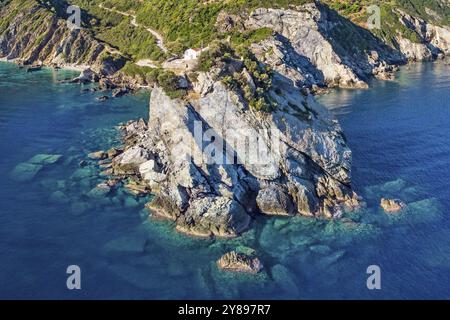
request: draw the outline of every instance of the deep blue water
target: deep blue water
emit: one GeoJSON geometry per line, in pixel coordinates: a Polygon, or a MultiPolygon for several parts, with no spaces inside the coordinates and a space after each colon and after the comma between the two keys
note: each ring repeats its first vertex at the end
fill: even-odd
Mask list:
{"type": "Polygon", "coordinates": [[[115,299],[277,298],[302,299],[375,298],[450,298],[450,161],[450,66],[440,62],[403,67],[395,82],[374,81],[369,91],[336,91],[321,97],[320,101],[334,110],[341,121],[354,157],[354,188],[366,199],[367,208],[348,216],[356,222],[328,222],[303,218],[285,219],[259,219],[252,230],[237,239],[225,241],[197,240],[175,233],[169,223],[149,220],[143,206],[148,199],[136,198],[120,187],[106,197],[95,198],[88,192],[105,179],[93,161],[81,169],[79,162],[87,159],[87,153],[119,144],[120,138],[115,128],[119,123],[146,116],[149,94],[144,92],[101,103],[94,99],[102,93],[81,93],[82,87],[75,84],[59,84],[56,80],[73,76],[73,72],[45,70],[29,74],[11,64],[0,63],[0,262],[0,298],[115,299]],[[267,271],[256,277],[218,272],[215,262],[222,254],[239,246],[250,246],[257,251],[267,271]],[[409,204],[404,213],[390,217],[381,212],[378,204],[382,196],[400,198],[409,204]],[[33,177],[24,175],[19,169],[37,169],[33,157],[39,154],[62,155],[57,163],[44,165],[33,177]],[[70,265],[80,265],[82,290],[69,291],[66,286],[66,268],[70,265]],[[371,291],[366,287],[366,268],[372,264],[380,265],[382,289],[371,291]]]}

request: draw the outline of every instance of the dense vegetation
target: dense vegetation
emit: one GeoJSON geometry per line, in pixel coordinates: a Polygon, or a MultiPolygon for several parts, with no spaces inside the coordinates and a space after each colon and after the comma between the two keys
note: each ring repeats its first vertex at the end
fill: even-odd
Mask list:
{"type": "Polygon", "coordinates": [[[163,52],[157,46],[154,36],[152,35],[141,27],[135,27],[130,24],[130,18],[123,17],[120,23],[109,28],[103,28],[96,34],[97,38],[112,45],[114,47],[119,49],[123,53],[134,60],[143,59],[147,58],[155,61],[162,60],[165,56],[163,52]]]}
{"type": "Polygon", "coordinates": [[[130,76],[136,78],[143,82],[150,84],[156,84],[163,88],[168,96],[172,98],[172,99],[185,97],[187,90],[179,88],[180,77],[170,71],[165,70],[161,68],[140,67],[135,64],[131,62],[128,62],[121,71],[130,76]]]}
{"type": "Polygon", "coordinates": [[[101,2],[104,7],[111,8],[113,8],[123,12],[129,12],[136,13],[137,10],[141,7],[142,3],[142,1],[136,0],[106,0],[101,2]]]}
{"type": "Polygon", "coordinates": [[[400,9],[409,14],[440,25],[450,25],[450,7],[446,0],[353,0],[324,0],[328,5],[346,17],[363,26],[371,13],[367,12],[367,8],[371,5],[378,5],[381,10],[381,29],[373,29],[372,32],[377,36],[383,39],[388,43],[395,45],[395,38],[399,32],[403,37],[408,39],[413,42],[420,42],[420,38],[416,33],[405,26],[399,21],[399,13],[394,9],[400,9]]]}
{"type": "Polygon", "coordinates": [[[233,0],[223,1],[175,0],[148,0],[138,9],[138,21],[159,31],[166,37],[167,42],[171,43],[170,47],[179,51],[191,47],[200,47],[205,46],[214,39],[219,36],[215,24],[219,13],[224,10],[233,13],[248,13],[253,9],[259,7],[286,7],[289,5],[296,5],[303,4],[311,1],[303,0],[233,0]]]}
{"type": "Polygon", "coordinates": [[[31,3],[25,1],[9,0],[7,1],[0,1],[0,8],[1,12],[5,11],[5,13],[2,13],[0,21],[0,35],[7,29],[11,22],[13,22],[16,16],[20,13],[30,8],[31,4],[31,3]]]}

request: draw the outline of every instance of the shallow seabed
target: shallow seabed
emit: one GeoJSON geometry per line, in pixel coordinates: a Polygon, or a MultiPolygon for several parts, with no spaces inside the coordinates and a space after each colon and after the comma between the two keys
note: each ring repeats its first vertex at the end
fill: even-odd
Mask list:
{"type": "Polygon", "coordinates": [[[272,299],[401,298],[450,298],[450,226],[447,214],[450,208],[450,66],[440,63],[420,64],[403,68],[395,82],[373,82],[371,91],[337,91],[319,98],[323,103],[333,108],[340,119],[354,155],[354,178],[356,190],[367,200],[367,208],[338,222],[330,222],[305,218],[279,219],[258,218],[253,229],[237,239],[212,241],[194,239],[175,233],[170,223],[149,220],[143,206],[148,199],[135,197],[119,186],[105,196],[92,188],[107,178],[100,175],[101,169],[87,158],[87,153],[120,145],[120,137],[114,126],[131,119],[146,118],[149,94],[144,92],[101,103],[94,99],[103,93],[80,92],[89,86],[61,84],[56,80],[74,76],[74,72],[45,70],[29,74],[12,64],[0,63],[0,175],[2,179],[0,190],[0,298],[175,299],[266,298],[272,299]],[[214,262],[231,248],[245,251],[247,246],[256,250],[266,268],[258,277],[218,272],[214,262]],[[378,207],[380,197],[398,197],[410,205],[402,214],[387,217],[378,207]],[[75,264],[82,269],[82,290],[70,291],[66,288],[66,267],[75,264]],[[382,274],[382,290],[367,290],[367,266],[379,264],[382,274]],[[82,160],[88,161],[84,168],[79,165],[82,160]]]}

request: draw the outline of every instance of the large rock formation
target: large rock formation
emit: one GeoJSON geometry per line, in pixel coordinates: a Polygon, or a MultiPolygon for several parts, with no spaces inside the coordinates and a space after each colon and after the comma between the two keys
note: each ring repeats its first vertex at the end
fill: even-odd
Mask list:
{"type": "Polygon", "coordinates": [[[256,53],[280,72],[291,78],[295,79],[306,86],[313,84],[351,88],[367,88],[366,81],[373,75],[387,76],[380,74],[394,71],[390,65],[405,62],[404,57],[396,50],[387,46],[368,31],[355,25],[320,3],[309,3],[295,9],[258,9],[253,11],[246,23],[247,28],[254,29],[265,27],[274,30],[278,35],[259,44],[253,46],[256,53]]]}
{"type": "Polygon", "coordinates": [[[401,10],[397,10],[400,17],[400,22],[405,26],[416,34],[420,40],[420,43],[415,43],[399,35],[397,38],[399,49],[409,60],[421,61],[426,60],[431,60],[440,55],[446,55],[450,54],[450,27],[446,26],[437,26],[422,19],[417,17],[414,17],[406,13],[401,10]]]}
{"type": "MultiPolygon", "coordinates": [[[[116,174],[127,174],[140,176],[156,195],[154,199],[148,206],[156,215],[175,221],[179,231],[199,236],[234,237],[247,228],[254,214],[278,215],[296,215],[338,217],[344,210],[353,208],[358,205],[358,199],[351,189],[351,154],[339,124],[328,111],[318,104],[311,95],[301,91],[292,81],[277,73],[273,77],[273,87],[269,94],[278,107],[271,113],[253,111],[240,94],[228,88],[210,73],[200,73],[188,100],[170,99],[162,89],[157,87],[152,91],[148,125],[134,123],[125,128],[128,145],[125,151],[113,161],[116,174]]],[[[236,71],[246,75],[245,67],[236,71]]]]}

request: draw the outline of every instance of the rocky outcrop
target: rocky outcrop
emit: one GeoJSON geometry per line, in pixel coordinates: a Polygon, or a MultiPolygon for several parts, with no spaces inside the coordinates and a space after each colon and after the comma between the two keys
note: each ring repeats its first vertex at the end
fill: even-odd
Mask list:
{"type": "MultiPolygon", "coordinates": [[[[351,189],[351,154],[339,124],[328,111],[317,103],[312,96],[302,92],[282,75],[277,73],[273,74],[273,87],[268,94],[278,107],[271,113],[253,111],[239,92],[231,90],[215,77],[220,71],[216,70],[210,73],[200,73],[188,100],[170,99],[162,89],[157,87],[152,91],[148,124],[132,123],[125,128],[125,139],[127,146],[124,152],[113,160],[114,174],[139,176],[156,196],[147,206],[155,215],[175,222],[179,231],[197,236],[234,237],[249,227],[252,216],[259,214],[291,216],[296,215],[338,217],[345,210],[351,210],[359,205],[359,199],[351,189]]],[[[241,66],[234,66],[235,71],[245,76],[246,70],[241,66]]]]}
{"type": "Polygon", "coordinates": [[[72,82],[77,83],[86,83],[95,82],[99,80],[99,78],[97,74],[92,70],[89,68],[82,70],[79,76],[72,80],[72,82]]]}
{"type": "Polygon", "coordinates": [[[347,88],[367,88],[366,80],[375,75],[389,79],[385,74],[393,72],[392,65],[405,62],[404,58],[398,51],[385,45],[368,31],[357,26],[320,3],[309,3],[294,9],[258,9],[254,11],[246,22],[246,27],[252,29],[269,28],[277,32],[274,37],[253,45],[253,50],[260,58],[286,77],[294,80],[301,86],[317,85],[322,86],[337,86],[347,88]]]}
{"type": "Polygon", "coordinates": [[[446,26],[437,26],[422,19],[417,17],[414,17],[401,10],[397,9],[396,12],[398,13],[400,22],[406,27],[414,33],[421,42],[414,42],[399,35],[397,37],[398,48],[409,60],[422,61],[431,60],[439,56],[442,56],[450,54],[450,27],[446,26]]]}
{"type": "Polygon", "coordinates": [[[385,198],[381,199],[381,206],[385,212],[392,213],[398,212],[402,210],[406,207],[406,204],[400,200],[396,199],[383,199],[385,198]]]}
{"type": "Polygon", "coordinates": [[[260,261],[257,257],[253,257],[240,253],[234,251],[230,251],[232,252],[227,253],[220,258],[217,262],[218,268],[225,271],[245,273],[255,274],[261,271],[263,267],[260,261]]]}

